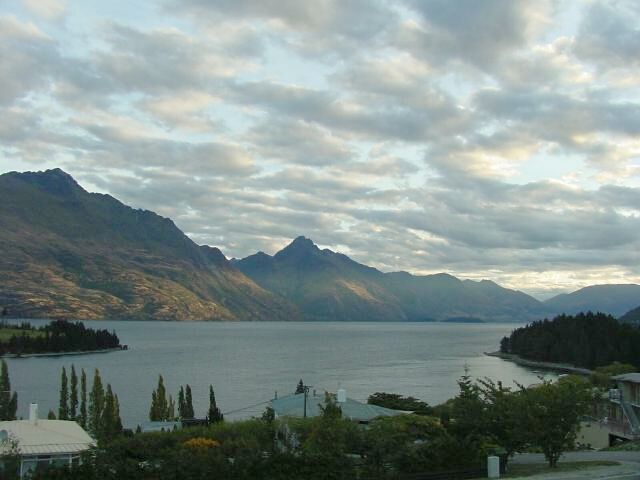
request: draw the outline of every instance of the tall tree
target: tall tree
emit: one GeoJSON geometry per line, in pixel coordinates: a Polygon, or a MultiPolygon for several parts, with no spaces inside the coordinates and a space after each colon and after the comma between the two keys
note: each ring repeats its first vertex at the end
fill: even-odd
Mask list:
{"type": "Polygon", "coordinates": [[[181,384],[180,389],[178,395],[178,412],[180,419],[185,418],[186,410],[185,395],[183,386],[181,384]]]}
{"type": "Polygon", "coordinates": [[[190,385],[186,384],[185,397],[185,418],[191,419],[195,417],[192,398],[192,393],[190,385]]]}
{"type": "Polygon", "coordinates": [[[85,372],[83,368],[81,371],[80,388],[80,401],[79,422],[83,429],[87,429],[87,380],[85,372]]]}
{"type": "Polygon", "coordinates": [[[107,384],[104,400],[104,408],[102,412],[100,426],[99,438],[104,441],[109,441],[116,437],[121,432],[122,428],[121,421],[119,417],[119,403],[116,395],[114,395],[110,384],[107,384]]]}
{"type": "Polygon", "coordinates": [[[212,385],[210,385],[209,394],[209,401],[208,418],[210,423],[215,423],[222,422],[224,418],[222,413],[217,406],[215,395],[212,385]]]}
{"type": "Polygon", "coordinates": [[[94,375],[93,383],[89,398],[89,402],[88,425],[90,430],[94,435],[98,435],[100,432],[101,419],[104,408],[105,395],[99,371],[96,368],[94,375]]]}
{"type": "Polygon", "coordinates": [[[77,419],[78,401],[78,378],[75,369],[74,365],[71,366],[70,388],[69,411],[69,417],[72,421],[77,419]]]}
{"type": "Polygon", "coordinates": [[[63,365],[61,376],[61,382],[59,400],[58,419],[63,420],[68,420],[69,416],[69,401],[68,380],[65,367],[63,365]]]}
{"type": "Polygon", "coordinates": [[[164,385],[164,381],[162,375],[159,376],[157,388],[152,393],[152,400],[148,418],[152,421],[166,421],[169,417],[169,403],[166,394],[166,389],[164,385]]]}
{"type": "Polygon", "coordinates": [[[4,421],[9,420],[13,420],[16,418],[17,406],[17,392],[11,392],[11,387],[8,369],[6,362],[5,363],[4,358],[1,362],[0,373],[0,420],[4,421]]]}
{"type": "Polygon", "coordinates": [[[175,402],[170,394],[169,397],[167,406],[167,410],[166,414],[167,420],[171,421],[175,420],[175,402]]]}

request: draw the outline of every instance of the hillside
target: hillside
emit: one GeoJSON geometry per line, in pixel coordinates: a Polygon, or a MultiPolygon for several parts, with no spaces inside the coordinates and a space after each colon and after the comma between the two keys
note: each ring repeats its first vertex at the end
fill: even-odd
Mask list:
{"type": "Polygon", "coordinates": [[[639,306],[627,312],[618,319],[620,322],[633,324],[640,325],[640,306],[639,306]]]}
{"type": "Polygon", "coordinates": [[[503,288],[492,282],[462,281],[448,274],[417,276],[404,272],[384,273],[356,262],[344,255],[327,249],[321,250],[310,239],[299,237],[273,256],[260,252],[233,263],[263,288],[279,294],[299,307],[307,318],[318,320],[404,321],[443,320],[454,317],[459,318],[471,317],[489,320],[518,321],[534,319],[549,313],[542,304],[526,294],[503,288]]]}
{"type": "Polygon", "coordinates": [[[181,232],[172,221],[149,211],[131,209],[109,195],[88,193],[63,171],[58,169],[35,173],[8,173],[0,176],[0,269],[3,281],[0,285],[0,306],[7,306],[9,316],[28,318],[210,320],[277,320],[295,318],[297,310],[288,303],[261,288],[230,264],[219,249],[197,245],[181,232]]]}
{"type": "Polygon", "coordinates": [[[640,304],[640,285],[632,284],[613,284],[611,285],[599,285],[589,286],[568,294],[562,294],[554,297],[544,302],[547,307],[558,313],[564,313],[569,315],[589,311],[606,313],[618,317],[640,304]]]}

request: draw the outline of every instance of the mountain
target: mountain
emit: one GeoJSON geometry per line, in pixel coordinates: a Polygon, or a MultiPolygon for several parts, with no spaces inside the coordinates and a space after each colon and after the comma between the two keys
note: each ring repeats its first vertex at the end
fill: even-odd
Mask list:
{"type": "Polygon", "coordinates": [[[623,314],[618,320],[623,323],[629,323],[637,325],[640,325],[640,306],[639,306],[623,314]]]}
{"type": "Polygon", "coordinates": [[[0,305],[8,308],[9,315],[24,318],[121,319],[212,320],[281,320],[295,318],[299,313],[291,304],[257,285],[231,264],[217,248],[197,245],[179,230],[173,222],[152,212],[130,208],[108,195],[88,193],[69,175],[58,169],[43,172],[9,173],[0,176],[0,305]]]}
{"type": "Polygon", "coordinates": [[[613,284],[609,285],[599,285],[589,286],[568,294],[564,294],[558,295],[549,299],[544,302],[546,306],[558,313],[574,314],[587,311],[608,313],[618,318],[621,315],[640,304],[640,285],[632,284],[613,284]]]}
{"type": "Polygon", "coordinates": [[[543,316],[549,312],[539,301],[521,292],[506,289],[490,281],[462,281],[448,274],[417,276],[404,272],[384,273],[374,268],[363,265],[342,254],[326,249],[320,250],[310,239],[299,237],[273,256],[260,252],[240,260],[234,261],[234,265],[263,288],[278,294],[298,306],[307,318],[315,320],[416,321],[474,318],[489,320],[516,321],[529,320],[543,316]]]}

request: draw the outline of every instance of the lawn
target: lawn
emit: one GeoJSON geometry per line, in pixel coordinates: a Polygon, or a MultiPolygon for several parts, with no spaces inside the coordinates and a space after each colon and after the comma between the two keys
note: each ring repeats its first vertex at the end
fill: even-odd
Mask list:
{"type": "Polygon", "coordinates": [[[43,332],[35,330],[26,330],[15,328],[0,328],[0,342],[6,342],[14,335],[20,336],[24,333],[30,337],[35,337],[42,336],[43,332]]]}

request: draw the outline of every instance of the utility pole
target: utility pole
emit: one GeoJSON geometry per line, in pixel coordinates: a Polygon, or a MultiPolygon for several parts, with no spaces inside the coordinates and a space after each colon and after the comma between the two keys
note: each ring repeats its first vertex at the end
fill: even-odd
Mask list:
{"type": "Polygon", "coordinates": [[[303,418],[307,418],[307,399],[309,391],[309,390],[311,386],[305,385],[303,386],[304,394],[304,407],[303,418]]]}

